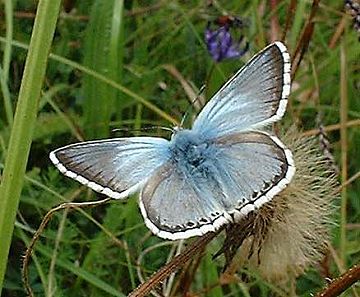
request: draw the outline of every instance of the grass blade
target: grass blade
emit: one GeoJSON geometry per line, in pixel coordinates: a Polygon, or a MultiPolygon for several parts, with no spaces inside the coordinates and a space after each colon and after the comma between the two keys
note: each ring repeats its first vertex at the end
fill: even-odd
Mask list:
{"type": "MultiPolygon", "coordinates": [[[[84,64],[115,81],[117,80],[119,69],[117,55],[119,51],[119,46],[118,42],[120,34],[122,22],[113,21],[114,11],[115,1],[96,1],[93,6],[89,24],[87,28],[85,43],[85,53],[84,64]]],[[[109,133],[109,125],[112,114],[116,110],[115,103],[118,95],[118,91],[101,81],[91,76],[86,75],[84,78],[83,90],[84,94],[84,106],[85,124],[88,129],[86,132],[89,138],[100,138],[107,137],[109,133]]],[[[121,10],[115,13],[122,15],[121,10]]]]}
{"type": "Polygon", "coordinates": [[[1,187],[0,208],[0,236],[2,239],[0,242],[0,294],[6,268],[8,253],[11,241],[15,219],[22,187],[24,175],[31,144],[33,129],[35,125],[39,97],[45,73],[49,52],[55,29],[61,0],[40,0],[34,25],[27,58],[19,94],[18,102],[13,125],[6,158],[1,187]]]}

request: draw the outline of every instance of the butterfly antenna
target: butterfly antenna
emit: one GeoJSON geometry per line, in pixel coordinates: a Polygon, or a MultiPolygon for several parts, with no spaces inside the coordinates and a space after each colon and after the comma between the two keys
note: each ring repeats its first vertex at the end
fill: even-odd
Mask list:
{"type": "Polygon", "coordinates": [[[174,130],[174,129],[168,127],[158,126],[151,126],[149,127],[144,127],[139,129],[127,128],[117,128],[110,130],[113,132],[120,132],[118,131],[127,132],[143,132],[143,131],[159,129],[172,132],[173,134],[174,130]]]}
{"type": "Polygon", "coordinates": [[[201,95],[205,89],[206,87],[205,83],[204,85],[202,85],[197,95],[194,100],[191,101],[191,103],[184,114],[184,116],[182,118],[180,125],[180,127],[183,127],[183,125],[189,113],[191,108],[193,107],[194,103],[198,101],[199,100],[201,95]]]}
{"type": "Polygon", "coordinates": [[[173,133],[176,131],[172,128],[168,127],[158,126],[157,128],[161,129],[162,130],[169,131],[173,133]]]}

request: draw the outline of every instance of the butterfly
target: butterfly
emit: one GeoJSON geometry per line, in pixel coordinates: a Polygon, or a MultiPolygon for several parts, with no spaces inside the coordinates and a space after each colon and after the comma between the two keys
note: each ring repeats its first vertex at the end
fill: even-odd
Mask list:
{"type": "Polygon", "coordinates": [[[291,151],[273,134],[266,127],[282,118],[285,112],[290,91],[290,57],[284,44],[276,41],[258,53],[244,66],[214,95],[197,116],[191,129],[175,128],[170,140],[158,137],[133,137],[98,140],[72,144],[55,150],[50,153],[50,159],[63,174],[98,192],[115,199],[123,199],[139,191],[139,204],[146,226],[156,235],[162,238],[174,240],[198,236],[218,230],[221,226],[239,220],[269,201],[289,184],[295,172],[295,165],[291,151]]]}

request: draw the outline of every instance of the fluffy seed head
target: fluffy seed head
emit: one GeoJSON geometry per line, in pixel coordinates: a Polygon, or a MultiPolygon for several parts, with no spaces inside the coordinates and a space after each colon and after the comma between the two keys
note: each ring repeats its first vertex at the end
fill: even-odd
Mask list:
{"type": "Polygon", "coordinates": [[[237,262],[242,266],[258,270],[264,279],[281,283],[293,278],[303,273],[306,268],[320,260],[326,248],[332,222],[332,215],[334,208],[334,199],[338,197],[336,176],[331,171],[327,160],[321,152],[316,138],[303,138],[297,130],[293,127],[282,139],[288,148],[293,152],[296,168],[295,176],[287,188],[258,210],[237,224],[227,229],[230,246],[226,247],[226,240],[223,248],[225,255],[235,256],[228,251],[242,245],[236,257],[237,262]],[[234,244],[234,237],[235,233],[242,234],[237,244],[234,244]]]}

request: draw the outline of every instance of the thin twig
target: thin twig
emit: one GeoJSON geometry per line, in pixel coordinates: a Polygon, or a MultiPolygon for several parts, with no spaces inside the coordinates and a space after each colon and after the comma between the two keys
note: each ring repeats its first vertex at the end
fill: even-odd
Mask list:
{"type": "MultiPolygon", "coordinates": [[[[140,281],[141,282],[145,282],[145,278],[143,274],[143,268],[142,263],[143,259],[148,253],[152,252],[152,251],[165,246],[173,246],[174,243],[170,241],[164,241],[153,245],[152,245],[142,251],[136,261],[136,267],[138,278],[140,281]]],[[[154,296],[160,296],[158,293],[152,292],[154,296]]],[[[169,263],[171,261],[170,259],[169,263]]]]}
{"type": "Polygon", "coordinates": [[[278,1],[276,0],[271,0],[270,3],[271,11],[272,15],[270,20],[271,36],[271,41],[273,42],[279,40],[280,27],[279,22],[278,15],[275,13],[277,9],[278,3],[278,1]]]}
{"type": "Polygon", "coordinates": [[[161,268],[155,273],[145,282],[138,287],[127,296],[132,297],[140,297],[145,296],[161,282],[167,278],[170,274],[184,266],[193,256],[202,251],[207,244],[220,233],[222,229],[221,229],[216,232],[212,232],[208,233],[201,237],[196,240],[180,254],[172,259],[173,260],[161,268]]]}
{"type": "Polygon", "coordinates": [[[343,187],[346,187],[354,181],[360,177],[360,171],[358,171],[358,172],[348,179],[346,181],[342,182],[342,183],[339,188],[339,191],[341,191],[343,187]]]}
{"type": "MultiPolygon", "coordinates": [[[[346,274],[347,272],[345,268],[345,266],[342,262],[342,260],[341,260],[333,246],[329,243],[328,245],[329,251],[338,269],[341,274],[346,274]]],[[[352,293],[354,297],[359,297],[357,290],[353,287],[352,288],[352,293]]],[[[324,290],[322,292],[326,290],[324,288],[324,290]]]]}
{"type": "Polygon", "coordinates": [[[176,79],[179,81],[187,96],[190,103],[192,103],[196,111],[199,111],[205,104],[205,100],[204,95],[197,95],[199,94],[199,90],[194,90],[194,89],[189,82],[183,76],[174,65],[168,64],[161,66],[167,71],[176,79]],[[193,100],[196,98],[198,100],[193,100]]]}
{"type": "Polygon", "coordinates": [[[159,1],[158,3],[144,7],[133,9],[125,13],[126,16],[132,16],[143,15],[147,15],[152,12],[160,9],[167,4],[166,1],[159,1]]]}
{"type": "Polygon", "coordinates": [[[348,223],[346,227],[348,231],[349,230],[360,230],[360,223],[348,223]]]}
{"type": "Polygon", "coordinates": [[[287,16],[284,30],[282,35],[281,40],[284,41],[286,37],[286,35],[290,27],[290,25],[293,20],[293,19],[297,4],[297,0],[291,0],[290,4],[289,4],[287,12],[287,16]]]}
{"type": "MultiPolygon", "coordinates": [[[[348,106],[347,85],[347,70],[346,53],[346,49],[345,40],[342,40],[340,50],[340,125],[341,123],[340,130],[341,154],[341,180],[343,184],[347,179],[347,173],[348,169],[347,165],[348,159],[347,152],[348,148],[347,129],[346,125],[347,121],[348,106]]],[[[347,211],[347,188],[343,186],[341,193],[341,207],[340,230],[340,256],[343,262],[346,263],[346,240],[347,242],[346,233],[347,211]]]]}
{"type": "Polygon", "coordinates": [[[192,261],[187,264],[182,270],[180,274],[177,282],[176,285],[173,289],[173,294],[176,294],[176,292],[181,292],[184,294],[188,292],[189,292],[191,285],[193,282],[195,278],[197,269],[198,269],[200,265],[205,253],[204,252],[206,247],[204,246],[202,251],[199,251],[197,255],[193,257],[192,261]]]}
{"type": "Polygon", "coordinates": [[[292,79],[295,76],[296,72],[309,45],[314,29],[315,24],[313,20],[317,12],[319,6],[320,0],[314,0],[312,4],[311,11],[305,26],[303,32],[300,37],[294,53],[293,60],[291,67],[292,70],[291,75],[292,79]]]}
{"type": "Polygon", "coordinates": [[[48,283],[46,296],[52,296],[54,293],[55,284],[54,283],[56,279],[54,275],[55,275],[55,271],[56,261],[58,256],[61,239],[63,235],[65,225],[69,209],[67,207],[64,212],[60,222],[59,228],[56,237],[55,244],[53,250],[53,252],[50,263],[48,275],[48,283]]]}
{"type": "Polygon", "coordinates": [[[360,266],[358,265],[354,265],[353,267],[348,270],[343,274],[339,277],[334,280],[321,292],[316,295],[318,297],[334,297],[338,296],[347,289],[349,288],[355,283],[360,280],[360,266]]]}
{"type": "MultiPolygon", "coordinates": [[[[141,15],[147,15],[162,8],[162,7],[166,5],[166,1],[160,1],[160,2],[153,5],[138,8],[128,11],[125,12],[125,16],[127,16],[131,17],[141,15]]],[[[89,15],[78,15],[71,13],[61,12],[59,16],[60,19],[68,19],[76,21],[89,21],[90,17],[89,15]]],[[[36,14],[35,12],[31,11],[16,11],[14,12],[14,16],[15,18],[24,19],[34,19],[36,14]]],[[[3,17],[5,13],[0,10],[0,17],[3,17]]]]}
{"type": "Polygon", "coordinates": [[[338,41],[343,34],[346,26],[348,17],[347,15],[343,15],[339,23],[336,27],[336,29],[333,35],[330,40],[329,44],[329,48],[331,49],[335,48],[336,45],[338,41]]]}
{"type": "MultiPolygon", "coordinates": [[[[341,128],[341,124],[339,123],[340,124],[335,124],[323,127],[324,131],[327,132],[339,130],[341,128]]],[[[301,136],[310,136],[319,134],[319,128],[315,128],[317,129],[314,129],[302,132],[301,136]]],[[[357,120],[352,120],[345,123],[346,127],[348,128],[354,126],[360,126],[360,119],[355,119],[357,120]]]]}
{"type": "Polygon", "coordinates": [[[33,292],[29,283],[28,271],[28,267],[34,246],[40,237],[44,229],[54,214],[56,212],[63,209],[73,209],[87,207],[92,207],[100,205],[108,202],[112,198],[106,198],[98,201],[88,202],[82,202],[78,203],[70,202],[64,203],[50,210],[44,217],[39,227],[32,238],[28,247],[25,253],[22,265],[22,277],[24,286],[28,296],[32,297],[34,296],[33,292]]]}

